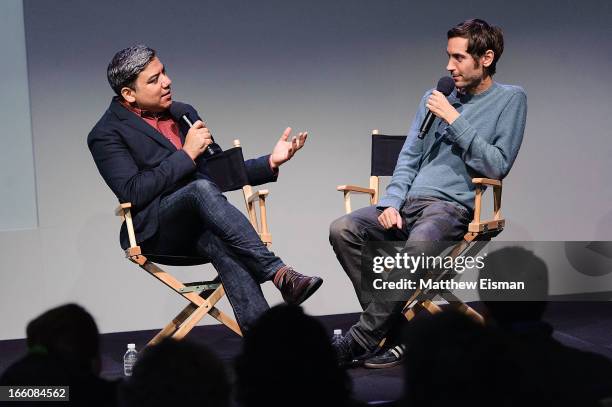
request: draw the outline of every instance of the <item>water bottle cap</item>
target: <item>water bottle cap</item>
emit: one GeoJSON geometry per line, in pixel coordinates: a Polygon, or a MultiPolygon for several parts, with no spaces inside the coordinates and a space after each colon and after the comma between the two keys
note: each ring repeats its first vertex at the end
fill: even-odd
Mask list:
{"type": "Polygon", "coordinates": [[[342,330],[340,329],[336,329],[333,331],[334,335],[342,335],[342,330]]]}
{"type": "Polygon", "coordinates": [[[127,345],[128,350],[129,349],[134,349],[135,351],[136,347],[134,343],[131,343],[127,345]]]}

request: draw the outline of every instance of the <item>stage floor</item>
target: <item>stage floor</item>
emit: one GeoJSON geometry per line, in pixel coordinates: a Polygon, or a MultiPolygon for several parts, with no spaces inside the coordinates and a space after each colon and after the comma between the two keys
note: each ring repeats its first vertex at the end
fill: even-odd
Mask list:
{"type": "MultiPolygon", "coordinates": [[[[612,301],[600,302],[552,302],[544,318],[555,327],[555,337],[561,342],[572,347],[601,354],[612,359],[612,301]]],[[[353,381],[354,396],[359,400],[371,402],[397,399],[402,391],[402,367],[387,369],[371,369],[357,368],[349,371],[353,381]]],[[[155,334],[155,330],[145,331],[112,333],[102,335],[101,341],[103,365],[103,377],[116,378],[122,376],[122,357],[128,342],[135,342],[139,350],[155,334]]],[[[233,358],[240,352],[240,338],[223,326],[196,326],[188,338],[212,347],[231,370],[233,358]]],[[[0,341],[0,372],[4,371],[11,363],[22,356],[26,352],[25,340],[12,340],[8,341],[0,341]]],[[[332,329],[340,328],[344,332],[358,319],[358,314],[342,314],[316,317],[328,328],[331,336],[332,329]]]]}

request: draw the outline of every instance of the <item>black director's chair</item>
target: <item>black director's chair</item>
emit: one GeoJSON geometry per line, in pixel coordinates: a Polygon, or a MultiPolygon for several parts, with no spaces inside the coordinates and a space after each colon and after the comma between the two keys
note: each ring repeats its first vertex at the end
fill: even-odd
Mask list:
{"type": "MultiPolygon", "coordinates": [[[[505,225],[505,220],[501,214],[502,181],[485,178],[473,178],[472,182],[476,185],[474,211],[474,216],[462,241],[458,242],[449,252],[449,256],[453,257],[464,256],[474,256],[494,237],[502,231],[505,225]],[[494,209],[493,219],[481,220],[482,197],[487,186],[493,187],[494,209]]],[[[380,135],[378,130],[373,130],[371,135],[372,145],[370,184],[369,188],[352,185],[339,185],[336,190],[343,192],[345,209],[346,214],[351,213],[351,194],[365,194],[370,196],[370,204],[374,205],[378,203],[379,197],[380,177],[392,176],[401,149],[407,136],[380,135]]],[[[423,290],[417,289],[403,308],[403,313],[408,320],[412,320],[418,312],[425,310],[433,314],[443,310],[434,301],[443,300],[459,311],[482,323],[484,319],[480,314],[449,291],[423,290]]],[[[448,271],[434,275],[430,273],[426,278],[437,280],[457,278],[456,272],[448,271]]]]}
{"type": "MultiPolygon", "coordinates": [[[[128,259],[137,264],[143,269],[189,302],[187,306],[152,339],[147,345],[155,345],[165,338],[170,336],[178,340],[183,339],[205,315],[210,315],[239,335],[243,335],[235,320],[214,306],[225,294],[223,286],[218,275],[213,280],[187,283],[182,282],[150,260],[144,255],[138,245],[132,221],[131,208],[131,203],[121,203],[115,213],[126,222],[129,238],[130,246],[125,252],[128,259]]],[[[267,190],[253,191],[248,182],[242,151],[239,140],[235,140],[233,148],[207,159],[207,169],[217,184],[224,192],[234,190],[242,189],[250,222],[256,230],[262,240],[267,246],[271,245],[272,238],[268,228],[265,201],[268,194],[267,190]],[[260,217],[258,222],[256,202],[258,203],[260,217]]],[[[189,258],[187,262],[181,261],[182,265],[194,265],[207,263],[209,259],[199,258],[189,258]]],[[[168,261],[156,261],[160,264],[175,265],[172,256],[157,256],[150,254],[157,259],[168,258],[168,261]]]]}

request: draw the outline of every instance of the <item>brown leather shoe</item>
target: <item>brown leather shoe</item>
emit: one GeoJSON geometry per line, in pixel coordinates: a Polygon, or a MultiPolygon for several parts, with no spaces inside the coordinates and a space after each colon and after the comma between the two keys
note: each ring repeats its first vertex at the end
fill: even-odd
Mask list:
{"type": "Polygon", "coordinates": [[[289,304],[298,305],[302,303],[316,291],[321,285],[323,281],[321,277],[311,277],[303,275],[297,272],[291,267],[285,266],[277,272],[274,278],[274,283],[281,292],[284,301],[289,304]]]}

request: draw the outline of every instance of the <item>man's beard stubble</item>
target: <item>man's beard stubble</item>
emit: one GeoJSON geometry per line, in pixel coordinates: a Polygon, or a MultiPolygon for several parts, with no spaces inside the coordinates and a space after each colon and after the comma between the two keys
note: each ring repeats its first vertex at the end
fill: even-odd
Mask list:
{"type": "MultiPolygon", "coordinates": [[[[461,93],[466,94],[473,94],[475,89],[480,85],[485,78],[486,74],[484,70],[482,70],[480,75],[476,77],[469,78],[469,81],[467,85],[460,89],[459,89],[461,93]]],[[[476,60],[474,62],[474,69],[476,70],[480,68],[480,63],[476,60]]],[[[467,77],[463,79],[468,79],[467,77]]]]}

